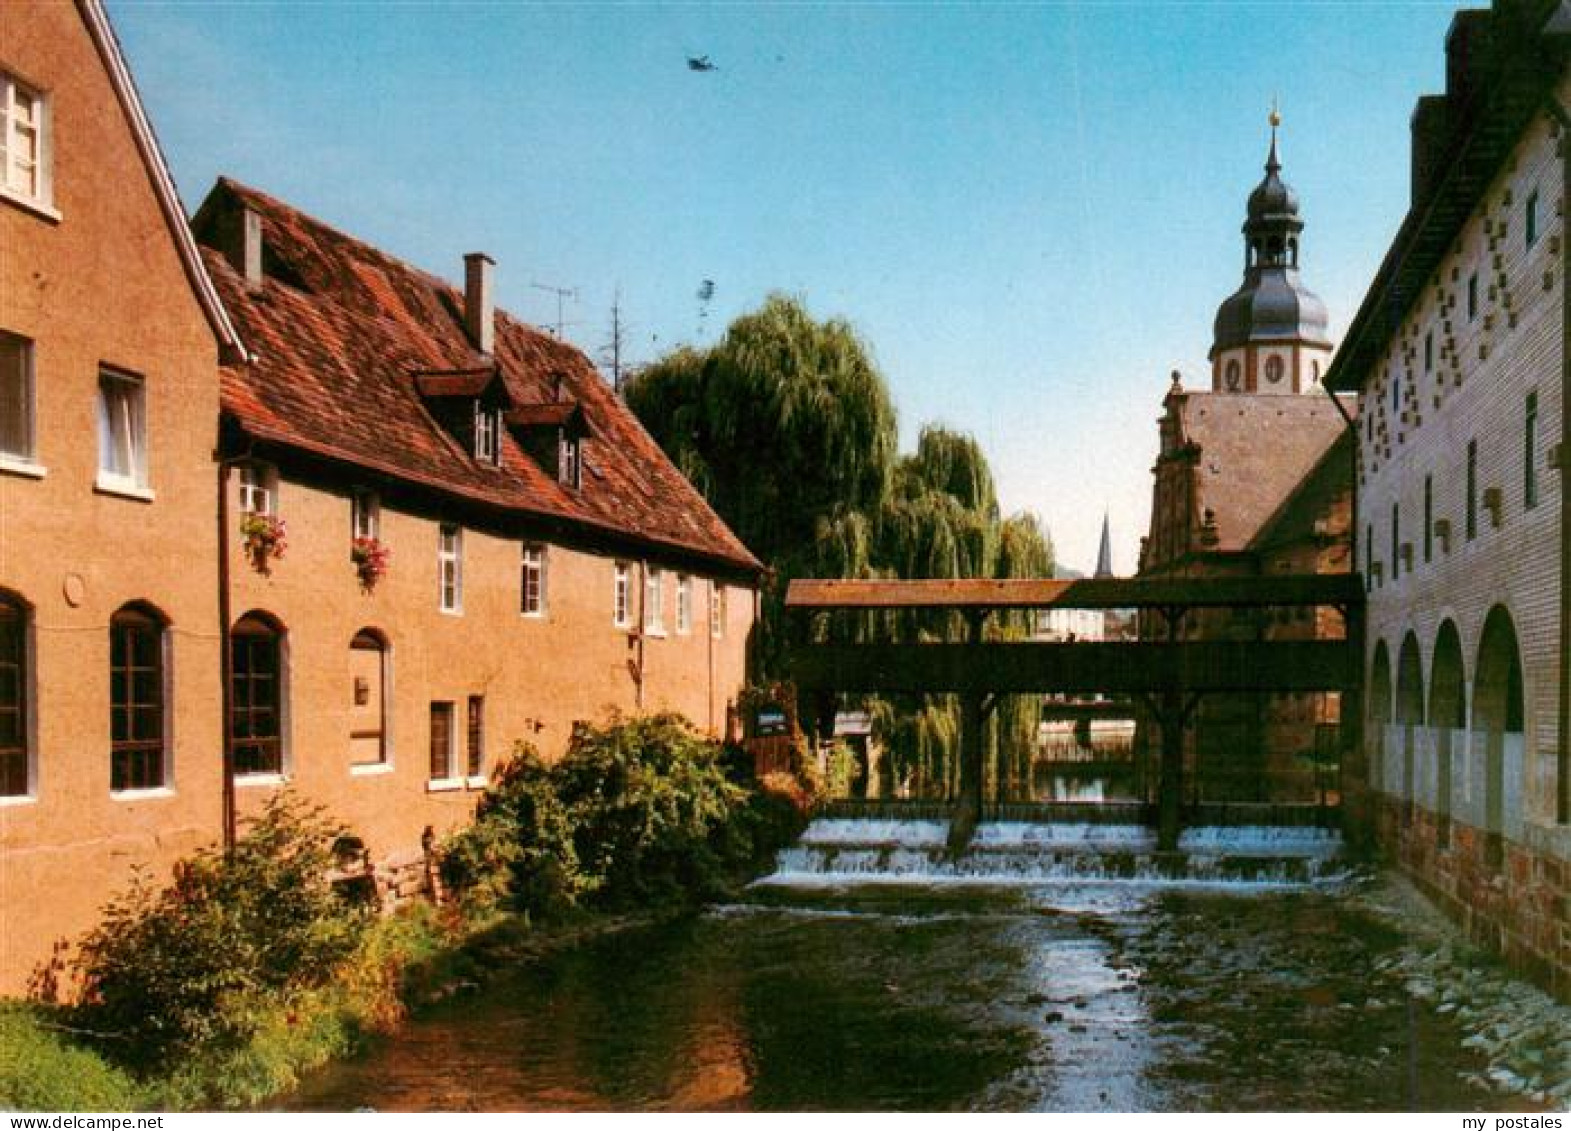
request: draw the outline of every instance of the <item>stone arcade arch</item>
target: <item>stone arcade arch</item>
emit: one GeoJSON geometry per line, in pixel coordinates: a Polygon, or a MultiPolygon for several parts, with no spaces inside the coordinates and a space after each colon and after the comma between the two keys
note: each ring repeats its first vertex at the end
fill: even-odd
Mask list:
{"type": "Polygon", "coordinates": [[[1417,801],[1416,764],[1416,746],[1420,729],[1424,724],[1424,685],[1418,641],[1414,632],[1410,631],[1404,637],[1399,654],[1395,708],[1396,721],[1401,728],[1402,754],[1400,791],[1403,824],[1412,822],[1417,801]]]}
{"type": "Polygon", "coordinates": [[[1472,724],[1475,746],[1482,744],[1485,851],[1485,862],[1495,869],[1503,864],[1506,805],[1505,793],[1508,746],[1514,736],[1520,750],[1525,712],[1522,666],[1515,628],[1509,613],[1498,604],[1488,613],[1479,645],[1473,699],[1472,724]]]}
{"type": "Polygon", "coordinates": [[[1392,717],[1392,684],[1389,654],[1384,641],[1377,642],[1372,661],[1367,693],[1370,746],[1372,753],[1369,770],[1371,787],[1377,791],[1385,789],[1385,753],[1387,729],[1392,717]]]}
{"type": "Polygon", "coordinates": [[[1454,787],[1453,764],[1458,734],[1465,743],[1466,719],[1465,669],[1459,634],[1453,621],[1448,619],[1442,623],[1437,636],[1431,667],[1428,720],[1434,736],[1436,767],[1436,839],[1441,848],[1449,847],[1454,787]]]}

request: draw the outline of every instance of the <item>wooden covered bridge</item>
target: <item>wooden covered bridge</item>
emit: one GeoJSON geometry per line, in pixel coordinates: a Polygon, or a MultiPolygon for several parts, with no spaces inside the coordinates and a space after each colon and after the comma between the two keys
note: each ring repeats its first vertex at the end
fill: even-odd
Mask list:
{"type": "Polygon", "coordinates": [[[793,617],[790,676],[800,692],[955,693],[962,703],[960,787],[951,825],[951,846],[966,844],[981,814],[985,756],[984,723],[1000,695],[1030,693],[1106,694],[1126,696],[1141,702],[1162,732],[1156,819],[1160,849],[1175,850],[1183,824],[1184,732],[1198,702],[1207,694],[1341,692],[1343,775],[1360,742],[1363,591],[1354,575],[1286,575],[1273,577],[1034,580],[795,580],[789,587],[785,605],[793,617]],[[1161,638],[1132,641],[1001,641],[984,639],[988,617],[1004,611],[1055,608],[1130,610],[1156,613],[1161,638]],[[1343,640],[1229,640],[1197,638],[1186,630],[1185,617],[1201,609],[1267,610],[1329,607],[1340,611],[1346,629],[1343,640]],[[956,612],[968,627],[961,642],[839,642],[823,621],[843,614],[897,611],[956,612]]]}

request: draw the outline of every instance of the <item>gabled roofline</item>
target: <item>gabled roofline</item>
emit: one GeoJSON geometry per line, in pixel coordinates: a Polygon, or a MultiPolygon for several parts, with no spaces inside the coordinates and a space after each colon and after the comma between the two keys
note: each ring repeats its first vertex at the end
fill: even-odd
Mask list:
{"type": "Polygon", "coordinates": [[[101,0],[76,0],[77,9],[94,43],[131,130],[189,282],[219,345],[222,362],[247,361],[248,355],[197,250],[180,198],[101,0]]]}

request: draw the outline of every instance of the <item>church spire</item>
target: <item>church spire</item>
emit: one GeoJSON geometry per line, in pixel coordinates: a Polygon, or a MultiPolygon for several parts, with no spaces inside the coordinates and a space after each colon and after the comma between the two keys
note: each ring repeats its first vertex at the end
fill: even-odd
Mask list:
{"type": "Polygon", "coordinates": [[[1275,97],[1273,97],[1272,108],[1268,118],[1271,128],[1270,150],[1265,168],[1268,174],[1280,173],[1281,168],[1277,151],[1277,132],[1282,120],[1275,97]]]}
{"type": "Polygon", "coordinates": [[[1238,290],[1221,304],[1214,319],[1212,348],[1213,391],[1234,393],[1299,393],[1318,388],[1322,366],[1329,358],[1330,344],[1325,306],[1302,282],[1299,275],[1300,236],[1304,227],[1297,194],[1282,177],[1279,130],[1283,119],[1274,100],[1269,116],[1270,138],[1263,178],[1249,195],[1242,232],[1245,246],[1243,280],[1238,290]]]}
{"type": "Polygon", "coordinates": [[[1095,575],[1098,578],[1114,577],[1112,562],[1109,516],[1105,511],[1095,575]]]}

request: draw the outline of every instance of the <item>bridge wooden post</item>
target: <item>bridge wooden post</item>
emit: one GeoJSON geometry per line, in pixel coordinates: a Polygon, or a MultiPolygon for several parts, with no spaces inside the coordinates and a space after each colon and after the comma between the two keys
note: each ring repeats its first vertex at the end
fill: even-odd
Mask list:
{"type": "MultiPolygon", "coordinates": [[[[960,787],[950,822],[948,846],[951,853],[961,853],[969,844],[981,816],[985,758],[985,715],[984,693],[973,690],[964,692],[961,697],[960,759],[960,787]]],[[[967,610],[967,642],[973,644],[981,643],[984,614],[976,610],[967,610]]]]}

